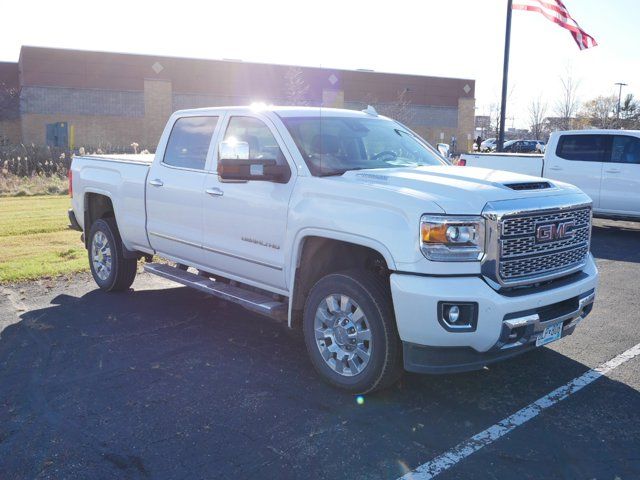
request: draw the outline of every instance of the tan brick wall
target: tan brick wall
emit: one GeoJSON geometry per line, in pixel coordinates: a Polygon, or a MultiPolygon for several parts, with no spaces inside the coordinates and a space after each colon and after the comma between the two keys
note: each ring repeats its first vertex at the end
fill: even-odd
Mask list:
{"type": "MultiPolygon", "coordinates": [[[[451,144],[451,136],[457,136],[457,128],[428,127],[421,127],[412,127],[413,130],[435,147],[436,143],[444,143],[451,144]],[[445,135],[443,139],[440,138],[441,134],[445,135]]],[[[459,139],[458,140],[458,149],[460,148],[459,139]]]]}
{"type": "Polygon", "coordinates": [[[336,90],[324,89],[322,93],[322,106],[330,108],[344,108],[344,91],[340,90],[336,90]]]}
{"type": "Polygon", "coordinates": [[[144,81],[144,103],[145,107],[144,130],[145,133],[144,138],[145,145],[157,145],[160,137],[168,119],[173,112],[173,108],[172,85],[170,81],[146,79],[144,81]]]}
{"type": "Polygon", "coordinates": [[[68,122],[69,128],[74,127],[75,147],[106,147],[110,146],[119,147],[128,147],[134,142],[143,145],[144,123],[144,118],[140,117],[95,116],[77,115],[60,115],[22,114],[22,136],[24,143],[32,143],[42,145],[46,144],[46,124],[60,122],[68,122]]]}
{"type": "Polygon", "coordinates": [[[472,139],[475,132],[475,98],[459,98],[458,103],[458,126],[457,131],[458,145],[457,152],[467,151],[472,148],[473,141],[469,142],[468,137],[472,139]]]}
{"type": "Polygon", "coordinates": [[[0,120],[0,145],[8,144],[12,145],[21,144],[21,138],[20,119],[14,120],[0,120]]]}

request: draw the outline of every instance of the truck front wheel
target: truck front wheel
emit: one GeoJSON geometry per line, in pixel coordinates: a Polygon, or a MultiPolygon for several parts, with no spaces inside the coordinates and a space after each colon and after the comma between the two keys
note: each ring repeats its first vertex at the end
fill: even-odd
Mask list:
{"type": "Polygon", "coordinates": [[[388,287],[380,275],[362,270],[351,270],[328,275],[319,280],[310,291],[304,308],[303,327],[306,346],[313,365],[320,375],[331,384],[352,393],[366,393],[385,388],[395,383],[402,371],[401,349],[394,318],[392,301],[388,287]]]}
{"type": "Polygon", "coordinates": [[[128,289],[134,281],[137,269],[137,260],[133,258],[124,258],[123,247],[121,238],[114,218],[103,218],[95,221],[90,229],[89,236],[88,254],[91,272],[96,283],[104,291],[119,291],[128,289]]]}

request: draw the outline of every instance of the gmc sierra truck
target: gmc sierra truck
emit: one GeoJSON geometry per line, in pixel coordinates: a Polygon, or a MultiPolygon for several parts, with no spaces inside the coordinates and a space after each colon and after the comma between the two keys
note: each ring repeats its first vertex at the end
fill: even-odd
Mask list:
{"type": "Polygon", "coordinates": [[[363,112],[309,107],[235,107],[177,111],[170,117],[154,155],[110,156],[78,156],[73,159],[70,177],[72,193],[71,225],[82,231],[93,279],[105,292],[129,289],[135,277],[138,258],[146,258],[146,271],[233,302],[302,330],[310,360],[321,377],[335,386],[356,393],[370,392],[393,384],[402,372],[445,373],[479,369],[569,335],[593,307],[598,275],[590,250],[591,199],[577,188],[565,183],[506,172],[453,166],[432,147],[404,125],[377,114],[372,107],[363,112]],[[170,262],[151,263],[154,255],[170,262]]]}
{"type": "Polygon", "coordinates": [[[536,176],[567,182],[577,186],[592,199],[594,216],[614,219],[640,221],[640,130],[576,130],[552,133],[544,155],[498,153],[482,154],[462,154],[459,165],[496,169],[536,176]]]}

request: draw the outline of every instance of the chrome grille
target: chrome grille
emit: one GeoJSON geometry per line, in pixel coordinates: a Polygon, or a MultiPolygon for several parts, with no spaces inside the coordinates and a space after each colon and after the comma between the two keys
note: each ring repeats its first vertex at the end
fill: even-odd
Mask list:
{"type": "Polygon", "coordinates": [[[534,236],[519,237],[501,240],[501,256],[502,260],[525,256],[533,254],[546,253],[552,252],[573,246],[588,243],[590,232],[589,225],[584,227],[575,229],[575,236],[568,239],[554,242],[544,243],[536,243],[534,236]]]}
{"type": "Polygon", "coordinates": [[[531,283],[552,273],[557,274],[574,271],[585,263],[589,250],[591,226],[591,207],[582,207],[577,209],[540,213],[529,213],[512,217],[504,217],[500,225],[500,240],[498,268],[498,273],[503,283],[507,284],[525,281],[531,283]],[[575,225],[573,229],[574,235],[568,238],[541,243],[536,241],[536,229],[538,225],[559,222],[574,221],[575,225]]]}
{"type": "Polygon", "coordinates": [[[523,259],[504,261],[500,262],[500,274],[503,279],[507,280],[535,275],[540,275],[578,264],[583,262],[588,252],[588,247],[584,246],[579,248],[553,254],[523,259]]]}
{"type": "Polygon", "coordinates": [[[525,216],[504,219],[502,225],[502,237],[518,236],[528,234],[535,235],[535,224],[559,221],[574,220],[577,226],[584,225],[590,225],[591,213],[591,208],[587,208],[544,214],[533,214],[525,216]]]}

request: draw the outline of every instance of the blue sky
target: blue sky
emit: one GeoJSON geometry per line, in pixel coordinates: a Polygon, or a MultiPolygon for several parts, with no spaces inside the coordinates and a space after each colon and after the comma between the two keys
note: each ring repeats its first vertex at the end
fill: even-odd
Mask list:
{"type": "MultiPolygon", "coordinates": [[[[286,0],[210,2],[187,0],[172,3],[114,0],[104,3],[70,0],[61,3],[24,0],[3,5],[3,18],[17,20],[4,23],[0,45],[0,60],[16,61],[21,45],[45,46],[206,58],[229,58],[253,61],[355,69],[366,68],[383,71],[469,78],[476,80],[477,114],[488,113],[489,105],[497,101],[500,93],[506,0],[397,0],[390,2],[351,0],[325,0],[316,3],[286,0]]],[[[509,124],[525,126],[527,105],[533,97],[542,96],[552,106],[559,94],[560,78],[568,70],[580,81],[579,96],[584,100],[599,94],[613,94],[615,82],[622,81],[630,85],[624,90],[640,97],[640,0],[564,0],[568,9],[581,26],[598,41],[599,47],[580,52],[569,33],[535,13],[514,11],[511,55],[509,124]]]]}

